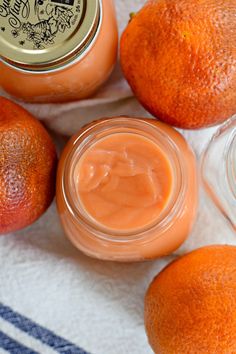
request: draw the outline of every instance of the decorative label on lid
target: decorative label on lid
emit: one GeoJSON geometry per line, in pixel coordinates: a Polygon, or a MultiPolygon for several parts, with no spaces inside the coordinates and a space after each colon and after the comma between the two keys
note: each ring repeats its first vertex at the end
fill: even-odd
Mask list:
{"type": "Polygon", "coordinates": [[[97,23],[99,10],[98,0],[0,0],[0,57],[11,62],[17,62],[26,65],[35,65],[57,61],[69,55],[76,49],[83,47],[87,42],[94,33],[94,27],[97,23]],[[35,57],[36,51],[39,56],[35,57]]]}
{"type": "Polygon", "coordinates": [[[78,23],[81,19],[83,11],[83,2],[80,0],[35,0],[34,3],[27,0],[0,0],[0,17],[4,19],[1,22],[1,30],[3,37],[13,36],[12,42],[17,42],[16,45],[30,49],[43,49],[59,41],[62,41],[71,34],[78,23]]]}

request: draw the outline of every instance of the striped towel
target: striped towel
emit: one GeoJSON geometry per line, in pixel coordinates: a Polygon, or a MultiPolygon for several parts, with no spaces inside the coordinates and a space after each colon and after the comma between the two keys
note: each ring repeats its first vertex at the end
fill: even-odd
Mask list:
{"type": "Polygon", "coordinates": [[[53,332],[39,325],[28,318],[12,310],[10,307],[0,304],[0,322],[1,326],[0,335],[0,347],[4,350],[14,354],[24,353],[29,354],[45,353],[46,352],[51,353],[55,352],[73,354],[87,354],[89,353],[72,343],[57,335],[53,332]]]}
{"type": "MultiPolygon", "coordinates": [[[[227,243],[236,244],[236,240],[233,233],[201,189],[201,196],[198,219],[191,236],[185,244],[173,255],[157,261],[137,264],[118,264],[90,259],[76,250],[65,237],[61,229],[54,202],[43,217],[30,227],[14,234],[0,237],[0,353],[26,354],[31,353],[50,354],[54,353],[77,354],[151,354],[152,352],[148,345],[144,329],[143,316],[143,300],[146,289],[153,276],[178,255],[203,245],[214,243],[227,243]]],[[[125,114],[140,116],[148,116],[147,112],[139,105],[122,76],[118,65],[112,77],[93,99],[61,105],[24,105],[58,134],[68,135],[76,131],[85,123],[98,117],[125,114]]],[[[120,32],[129,19],[129,13],[137,10],[146,0],[116,0],[120,32]]],[[[189,131],[183,133],[199,157],[205,144],[216,129],[212,128],[195,132],[189,131]]]]}

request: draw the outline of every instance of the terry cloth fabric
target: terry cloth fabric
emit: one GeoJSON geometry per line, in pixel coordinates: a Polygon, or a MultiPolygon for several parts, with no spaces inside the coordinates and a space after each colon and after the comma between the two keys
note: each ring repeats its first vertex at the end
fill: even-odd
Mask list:
{"type": "MultiPolygon", "coordinates": [[[[27,229],[0,238],[0,353],[26,354],[35,353],[49,354],[54,353],[89,354],[152,354],[145,335],[143,320],[143,300],[146,289],[153,276],[175,257],[200,246],[215,243],[227,243],[236,244],[235,235],[201,188],[198,218],[192,233],[184,245],[171,256],[156,261],[137,264],[119,264],[91,259],[85,256],[75,249],[65,237],[61,229],[54,202],[43,217],[27,229]]],[[[79,102],[54,105],[24,105],[56,133],[57,139],[59,135],[69,135],[77,131],[83,124],[100,117],[124,114],[134,116],[149,116],[133,96],[117,65],[116,69],[109,81],[93,98],[79,102]]],[[[129,18],[129,13],[138,10],[145,0],[116,0],[119,28],[121,32],[129,18]]],[[[203,148],[214,132],[215,128],[197,131],[183,131],[184,135],[190,143],[199,158],[203,148]]]]}

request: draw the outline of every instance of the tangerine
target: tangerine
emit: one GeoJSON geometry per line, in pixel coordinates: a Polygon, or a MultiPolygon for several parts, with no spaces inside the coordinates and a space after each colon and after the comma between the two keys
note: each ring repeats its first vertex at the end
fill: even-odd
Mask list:
{"type": "Polygon", "coordinates": [[[156,354],[182,354],[191,353],[204,354],[208,353],[221,354],[236,353],[236,246],[223,246],[223,245],[200,248],[176,260],[166,267],[152,282],[145,297],[145,325],[150,344],[156,354]]]}
{"type": "Polygon", "coordinates": [[[150,113],[167,123],[182,128],[198,128],[210,126],[222,122],[236,112],[236,0],[149,0],[146,4],[131,20],[122,35],[120,49],[121,64],[124,74],[137,98],[150,113]]]}
{"type": "Polygon", "coordinates": [[[22,228],[34,222],[49,206],[53,198],[55,190],[56,163],[57,164],[56,150],[51,138],[41,123],[28,112],[17,104],[3,97],[0,97],[0,234],[11,232],[22,228]]]}

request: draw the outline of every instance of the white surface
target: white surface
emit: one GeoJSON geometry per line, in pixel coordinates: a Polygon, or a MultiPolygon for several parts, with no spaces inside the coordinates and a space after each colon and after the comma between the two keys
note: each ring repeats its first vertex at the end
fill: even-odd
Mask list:
{"type": "MultiPolygon", "coordinates": [[[[93,354],[148,354],[152,353],[147,343],[143,323],[143,299],[147,286],[156,273],[174,257],[174,256],[152,262],[137,264],[119,264],[103,262],[90,259],[78,252],[64,236],[53,204],[47,213],[37,222],[32,226],[20,232],[0,238],[0,301],[60,335],[82,347],[93,354]]],[[[117,114],[126,114],[138,116],[148,116],[132,96],[128,87],[117,70],[108,84],[97,94],[96,98],[81,102],[64,105],[42,105],[38,106],[24,105],[42,119],[55,131],[65,134],[70,134],[75,131],[86,122],[102,116],[111,116],[117,114]]],[[[176,253],[178,255],[202,245],[217,243],[236,243],[235,235],[202,191],[197,222],[191,235],[188,240],[176,253]]],[[[136,10],[145,1],[131,0],[116,0],[120,30],[128,20],[129,13],[136,10]]],[[[183,133],[192,145],[198,156],[214,130],[209,129],[195,132],[189,131],[183,133]]]]}

